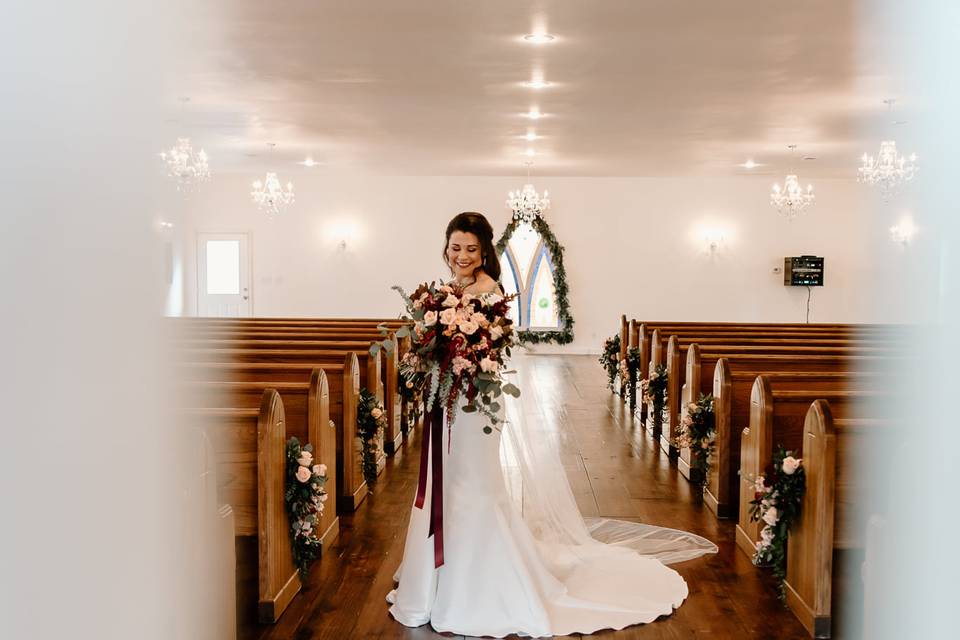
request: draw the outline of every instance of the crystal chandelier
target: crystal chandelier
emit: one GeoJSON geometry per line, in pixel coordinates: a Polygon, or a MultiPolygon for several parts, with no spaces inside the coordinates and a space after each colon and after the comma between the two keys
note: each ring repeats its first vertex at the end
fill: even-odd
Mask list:
{"type": "MultiPolygon", "coordinates": [[[[257,180],[252,183],[251,197],[260,210],[271,216],[276,215],[285,207],[293,203],[295,199],[292,181],[287,183],[285,187],[281,185],[276,173],[267,171],[264,181],[257,180]]],[[[273,142],[268,144],[272,148],[276,146],[273,142]]]]}
{"type": "MultiPolygon", "coordinates": [[[[509,191],[506,207],[513,213],[513,220],[529,224],[536,218],[540,217],[550,206],[550,201],[548,197],[548,191],[544,191],[542,198],[531,183],[527,182],[520,191],[509,191]]],[[[526,162],[528,181],[532,162],[526,162]]]]}
{"type": "Polygon", "coordinates": [[[178,191],[189,192],[193,190],[201,183],[210,180],[210,174],[207,155],[203,149],[195,151],[189,138],[178,138],[176,144],[167,151],[161,152],[160,156],[167,166],[167,175],[175,180],[178,191]]]}
{"type": "MultiPolygon", "coordinates": [[[[784,185],[774,184],[770,198],[771,205],[790,222],[811,206],[815,199],[812,185],[808,185],[806,189],[801,188],[797,174],[790,174],[785,177],[784,185]]],[[[796,145],[788,145],[792,152],[796,149],[796,145]]]]}
{"type": "MultiPolygon", "coordinates": [[[[917,157],[915,153],[907,157],[898,154],[895,140],[885,140],[881,142],[879,154],[875,157],[864,153],[861,158],[862,164],[858,171],[858,181],[879,187],[885,199],[896,193],[903,183],[912,179],[917,171],[916,161],[917,157]]],[[[888,99],[883,101],[888,107],[888,113],[896,100],[888,99]]]]}

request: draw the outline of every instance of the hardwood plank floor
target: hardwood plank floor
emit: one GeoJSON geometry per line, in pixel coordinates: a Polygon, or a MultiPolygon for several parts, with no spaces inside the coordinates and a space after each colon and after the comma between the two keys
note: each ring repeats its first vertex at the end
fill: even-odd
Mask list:
{"type": "MultiPolygon", "coordinates": [[[[558,439],[578,503],[585,515],[617,516],[692,531],[715,541],[721,549],[718,554],[674,565],[689,584],[690,596],[672,616],[617,632],[602,632],[583,637],[629,639],[756,638],[801,639],[809,637],[794,616],[777,599],[773,581],[765,571],[758,570],[735,546],[733,521],[718,522],[691,490],[690,486],[618,399],[604,387],[605,376],[594,356],[536,356],[525,357],[520,370],[520,385],[525,397],[526,418],[538,420],[558,439]]],[[[404,537],[418,472],[419,433],[395,457],[389,460],[377,486],[356,513],[341,518],[341,536],[313,568],[302,590],[276,625],[259,625],[246,618],[240,626],[240,637],[249,640],[375,638],[422,639],[458,636],[435,633],[427,626],[411,630],[390,619],[384,599],[401,558],[404,537]]]]}

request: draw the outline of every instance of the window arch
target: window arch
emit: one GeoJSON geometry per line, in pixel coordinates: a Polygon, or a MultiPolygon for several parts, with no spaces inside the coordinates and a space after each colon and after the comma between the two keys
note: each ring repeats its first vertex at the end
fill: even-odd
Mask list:
{"type": "Polygon", "coordinates": [[[521,331],[557,331],[562,329],[555,288],[555,260],[541,233],[528,223],[523,222],[516,225],[500,256],[503,286],[507,294],[518,294],[511,304],[510,317],[521,331]]]}

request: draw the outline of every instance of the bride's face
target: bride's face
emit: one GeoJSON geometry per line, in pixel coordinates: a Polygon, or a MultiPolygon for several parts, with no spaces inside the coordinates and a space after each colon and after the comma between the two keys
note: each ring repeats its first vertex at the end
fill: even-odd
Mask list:
{"type": "Polygon", "coordinates": [[[468,232],[454,231],[450,236],[447,245],[446,254],[448,263],[456,279],[463,279],[473,276],[475,272],[482,264],[482,251],[480,242],[476,235],[468,232]]]}

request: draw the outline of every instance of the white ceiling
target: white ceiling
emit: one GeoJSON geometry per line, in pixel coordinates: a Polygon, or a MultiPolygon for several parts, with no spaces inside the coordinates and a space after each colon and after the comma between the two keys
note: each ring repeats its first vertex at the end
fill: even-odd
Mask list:
{"type": "Polygon", "coordinates": [[[798,156],[817,156],[815,161],[795,161],[804,176],[854,177],[859,156],[879,143],[865,128],[890,120],[881,101],[894,89],[887,73],[859,62],[858,50],[871,49],[869,23],[855,13],[856,0],[573,0],[532,2],[512,0],[295,1],[220,0],[201,9],[190,36],[195,50],[171,95],[171,129],[188,134],[208,151],[214,171],[257,171],[315,157],[318,172],[357,172],[396,175],[515,175],[524,171],[525,149],[535,148],[535,174],[593,176],[733,175],[747,171],[735,165],[749,158],[767,165],[753,171],[781,174],[790,166],[787,144],[798,143],[798,156]],[[521,36],[539,28],[557,36],[550,45],[530,45],[521,36]],[[552,86],[537,92],[521,85],[539,71],[552,86]],[[533,106],[549,115],[535,123],[521,116],[533,106]],[[531,129],[543,138],[532,144],[521,138],[531,129]],[[191,97],[186,107],[176,106],[178,95],[191,97]]]}

